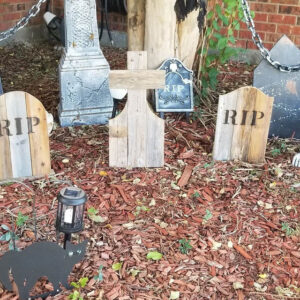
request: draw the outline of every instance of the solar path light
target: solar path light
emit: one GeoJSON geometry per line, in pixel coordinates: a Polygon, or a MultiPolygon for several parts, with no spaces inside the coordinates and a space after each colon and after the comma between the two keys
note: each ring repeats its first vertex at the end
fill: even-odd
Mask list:
{"type": "Polygon", "coordinates": [[[74,233],[79,232],[83,230],[83,221],[84,209],[87,198],[86,193],[82,189],[75,187],[67,187],[62,189],[59,193],[58,198],[58,206],[56,222],[56,228],[58,232],[62,232],[65,234],[64,241],[64,249],[66,246],[66,241],[71,241],[71,234],[74,233]]]}

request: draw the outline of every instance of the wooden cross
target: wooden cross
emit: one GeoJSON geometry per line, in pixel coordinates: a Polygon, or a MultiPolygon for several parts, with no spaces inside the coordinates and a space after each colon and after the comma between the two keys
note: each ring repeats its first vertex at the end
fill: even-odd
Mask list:
{"type": "Polygon", "coordinates": [[[128,97],[126,105],[123,111],[115,118],[109,121],[109,165],[112,167],[123,167],[127,168],[140,167],[162,167],[164,164],[164,121],[154,114],[146,99],[147,94],[146,89],[153,89],[164,88],[165,82],[165,71],[161,70],[147,70],[147,52],[141,51],[128,51],[127,58],[128,70],[111,71],[109,76],[110,88],[120,89],[124,88],[128,89],[128,97]]]}

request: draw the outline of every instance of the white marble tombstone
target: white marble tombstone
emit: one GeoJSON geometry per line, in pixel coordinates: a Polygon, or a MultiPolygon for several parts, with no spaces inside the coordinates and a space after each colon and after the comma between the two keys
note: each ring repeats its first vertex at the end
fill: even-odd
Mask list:
{"type": "Polygon", "coordinates": [[[99,42],[95,0],[65,0],[65,35],[66,43],[63,55],[61,59],[59,68],[60,88],[60,94],[59,117],[61,126],[89,125],[94,124],[105,124],[111,116],[113,107],[113,100],[110,94],[108,82],[109,66],[101,51],[99,42]]]}

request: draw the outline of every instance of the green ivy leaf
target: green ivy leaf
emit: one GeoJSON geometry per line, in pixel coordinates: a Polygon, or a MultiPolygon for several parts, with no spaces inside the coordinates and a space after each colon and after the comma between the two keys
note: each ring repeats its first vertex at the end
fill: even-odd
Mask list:
{"type": "Polygon", "coordinates": [[[71,282],[71,284],[70,285],[75,288],[79,289],[80,287],[80,285],[79,284],[75,282],[71,282]]]}
{"type": "Polygon", "coordinates": [[[206,221],[210,220],[213,216],[210,210],[208,209],[206,209],[206,213],[204,217],[205,222],[206,221]]]}
{"type": "Polygon", "coordinates": [[[219,39],[217,44],[217,48],[221,50],[225,48],[227,46],[228,42],[228,41],[227,37],[223,37],[219,39]]]}
{"type": "Polygon", "coordinates": [[[78,282],[79,282],[80,287],[83,288],[85,287],[89,279],[86,277],[82,277],[84,278],[80,278],[78,282]]]}
{"type": "Polygon", "coordinates": [[[94,215],[98,214],[98,210],[93,207],[90,207],[88,210],[88,214],[93,214],[94,215]]]}
{"type": "Polygon", "coordinates": [[[215,12],[211,11],[207,14],[207,17],[206,15],[207,20],[209,20],[213,17],[214,13],[215,12]]]}
{"type": "Polygon", "coordinates": [[[22,227],[28,219],[29,217],[24,215],[20,212],[19,212],[17,217],[16,224],[18,227],[22,227]]]}

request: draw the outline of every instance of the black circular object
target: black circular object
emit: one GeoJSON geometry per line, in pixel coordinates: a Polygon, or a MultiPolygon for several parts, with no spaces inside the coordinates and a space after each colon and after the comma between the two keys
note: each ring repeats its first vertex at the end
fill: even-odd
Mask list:
{"type": "Polygon", "coordinates": [[[58,199],[61,202],[65,205],[77,206],[78,205],[84,204],[87,200],[87,196],[85,192],[81,189],[76,187],[68,187],[64,188],[59,192],[58,199]]]}

